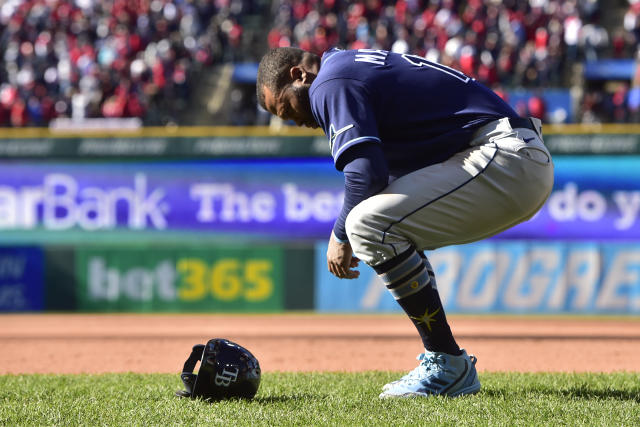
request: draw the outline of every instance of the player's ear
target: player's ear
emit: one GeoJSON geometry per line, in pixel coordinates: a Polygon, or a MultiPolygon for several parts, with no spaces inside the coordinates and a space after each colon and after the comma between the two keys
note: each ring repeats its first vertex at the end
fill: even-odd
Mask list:
{"type": "Polygon", "coordinates": [[[292,81],[301,80],[303,80],[303,74],[305,73],[302,67],[298,65],[291,67],[289,71],[292,81]]]}

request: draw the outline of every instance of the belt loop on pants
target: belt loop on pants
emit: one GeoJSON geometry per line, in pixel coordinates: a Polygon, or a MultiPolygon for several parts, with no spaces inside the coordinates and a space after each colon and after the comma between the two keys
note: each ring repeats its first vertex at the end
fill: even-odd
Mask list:
{"type": "Polygon", "coordinates": [[[532,130],[540,137],[541,136],[537,128],[534,124],[532,120],[529,118],[516,117],[518,118],[509,118],[508,120],[512,128],[512,129],[519,128],[526,128],[532,130]]]}
{"type": "Polygon", "coordinates": [[[496,132],[508,132],[511,130],[519,128],[525,128],[534,131],[541,139],[542,137],[540,131],[534,122],[539,120],[535,119],[518,117],[513,118],[509,117],[503,117],[503,118],[492,121],[482,126],[475,131],[472,137],[469,146],[476,146],[484,144],[491,141],[491,138],[496,135],[496,132]]]}

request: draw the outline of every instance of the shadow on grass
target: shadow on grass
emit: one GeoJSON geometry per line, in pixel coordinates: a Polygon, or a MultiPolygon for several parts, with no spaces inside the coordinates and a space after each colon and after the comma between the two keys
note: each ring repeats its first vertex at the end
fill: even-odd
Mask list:
{"type": "Polygon", "coordinates": [[[295,394],[293,395],[262,396],[256,397],[252,400],[259,404],[265,404],[282,403],[286,403],[294,401],[317,400],[323,398],[323,396],[316,394],[295,394]]]}
{"type": "MultiPolygon", "coordinates": [[[[265,405],[277,403],[286,403],[294,401],[317,400],[326,396],[323,395],[313,394],[295,394],[293,395],[265,396],[254,397],[253,399],[249,399],[234,397],[230,398],[210,399],[196,398],[195,400],[206,404],[213,405],[221,403],[221,404],[225,404],[229,402],[254,403],[265,405]]],[[[188,398],[184,400],[190,400],[188,398]]]]}
{"type": "Polygon", "coordinates": [[[597,389],[592,389],[588,387],[580,386],[576,387],[572,387],[566,390],[562,390],[550,391],[565,397],[575,397],[588,400],[593,399],[614,399],[624,401],[634,401],[640,404],[640,389],[624,390],[611,389],[607,390],[597,389]]]}
{"type": "MultiPolygon", "coordinates": [[[[237,402],[250,404],[269,405],[276,403],[284,403],[309,400],[317,400],[326,397],[326,395],[312,394],[295,394],[291,395],[271,396],[259,396],[252,399],[247,399],[239,397],[235,397],[215,399],[205,399],[198,397],[193,400],[209,405],[224,404],[231,402],[237,402]]],[[[191,400],[190,398],[182,396],[177,396],[187,400],[191,400]]]]}
{"type": "MultiPolygon", "coordinates": [[[[640,389],[625,390],[611,389],[604,390],[591,388],[586,386],[574,386],[567,388],[557,389],[534,387],[526,388],[518,392],[518,394],[523,392],[527,394],[542,394],[550,396],[573,399],[596,400],[604,400],[613,399],[621,401],[633,401],[640,404],[640,389]]],[[[485,388],[481,392],[487,396],[496,397],[505,397],[513,393],[509,393],[502,389],[485,388]]]]}

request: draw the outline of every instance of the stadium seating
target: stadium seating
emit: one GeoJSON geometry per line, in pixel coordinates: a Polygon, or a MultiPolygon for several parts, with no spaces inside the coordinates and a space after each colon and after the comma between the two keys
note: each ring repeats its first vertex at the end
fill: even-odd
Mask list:
{"type": "Polygon", "coordinates": [[[251,79],[242,78],[228,95],[228,116],[212,116],[189,114],[201,109],[194,97],[201,81],[219,78],[213,70],[223,64],[255,64],[267,47],[298,46],[319,54],[330,47],[387,49],[415,54],[461,69],[505,97],[522,114],[536,115],[548,122],[637,122],[640,109],[640,77],[636,71],[636,58],[640,40],[640,0],[611,0],[605,5],[600,0],[357,0],[229,0],[207,1],[167,0],[136,1],[120,0],[8,0],[0,8],[0,46],[4,55],[0,58],[0,126],[46,126],[53,118],[140,117],[145,125],[185,124],[221,124],[250,125],[264,122],[265,116],[256,111],[251,79]]]}
{"type": "Polygon", "coordinates": [[[264,2],[244,0],[199,1],[167,0],[136,1],[123,0],[7,0],[0,8],[0,48],[4,55],[0,59],[0,126],[45,126],[54,117],[71,117],[77,119],[96,117],[141,117],[147,125],[178,123],[182,111],[188,109],[194,78],[199,72],[220,63],[244,60],[247,50],[242,42],[245,38],[243,23],[263,13],[264,2]]]}
{"type": "Polygon", "coordinates": [[[640,39],[640,0],[607,1],[606,6],[599,1],[531,0],[527,1],[505,0],[500,1],[484,0],[404,0],[394,1],[372,0],[354,2],[299,0],[277,2],[273,28],[268,37],[270,47],[294,45],[320,54],[327,46],[338,45],[348,48],[372,48],[414,53],[459,69],[491,87],[510,101],[519,113],[535,115],[548,122],[616,122],[633,121],[638,109],[632,75],[640,39]],[[628,74],[604,76],[599,79],[583,79],[584,64],[593,64],[604,59],[623,60],[628,74]]]}

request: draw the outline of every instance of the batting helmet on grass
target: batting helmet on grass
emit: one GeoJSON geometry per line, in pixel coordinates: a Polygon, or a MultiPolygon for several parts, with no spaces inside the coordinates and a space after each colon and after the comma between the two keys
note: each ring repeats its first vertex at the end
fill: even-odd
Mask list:
{"type": "Polygon", "coordinates": [[[199,344],[194,346],[190,355],[184,364],[183,371],[181,377],[186,390],[177,391],[176,395],[180,397],[202,398],[208,400],[220,400],[230,398],[241,398],[250,399],[254,397],[260,384],[261,372],[258,360],[245,348],[231,341],[219,337],[208,341],[206,345],[199,344]],[[197,374],[193,373],[195,365],[200,360],[200,366],[197,374]]]}

